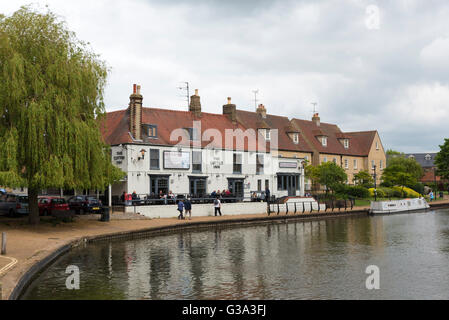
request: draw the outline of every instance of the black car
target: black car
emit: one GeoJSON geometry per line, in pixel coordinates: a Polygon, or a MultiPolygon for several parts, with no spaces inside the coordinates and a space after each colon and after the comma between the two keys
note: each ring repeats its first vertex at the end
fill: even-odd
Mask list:
{"type": "Polygon", "coordinates": [[[78,195],[70,198],[69,198],[68,202],[70,209],[75,211],[76,214],[97,213],[101,213],[102,211],[102,205],[101,201],[94,197],[92,196],[78,195]]]}

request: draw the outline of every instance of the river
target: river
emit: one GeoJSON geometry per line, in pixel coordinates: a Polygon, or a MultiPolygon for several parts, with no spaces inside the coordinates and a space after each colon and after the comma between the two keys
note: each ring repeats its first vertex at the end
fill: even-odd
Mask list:
{"type": "Polygon", "coordinates": [[[415,213],[378,216],[356,216],[308,222],[273,223],[248,227],[223,228],[217,227],[207,231],[183,231],[178,233],[141,239],[92,243],[76,248],[59,258],[36,278],[21,299],[295,299],[449,299],[449,209],[442,209],[415,213]],[[379,276],[379,289],[368,290],[366,286],[367,266],[378,266],[379,276]],[[79,290],[67,290],[66,283],[68,266],[76,266],[79,270],[79,290]]]}

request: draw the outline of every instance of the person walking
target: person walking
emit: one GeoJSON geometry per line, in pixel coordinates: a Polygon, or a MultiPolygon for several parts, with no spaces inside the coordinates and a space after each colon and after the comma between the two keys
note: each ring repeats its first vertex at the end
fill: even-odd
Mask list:
{"type": "Polygon", "coordinates": [[[221,202],[218,196],[217,196],[215,200],[214,201],[214,207],[215,215],[216,217],[218,212],[219,213],[221,217],[222,216],[221,209],[221,202]]]}
{"type": "Polygon", "coordinates": [[[178,203],[178,208],[177,210],[181,213],[178,215],[178,219],[184,219],[183,215],[184,207],[184,203],[181,199],[178,203]]]}
{"type": "Polygon", "coordinates": [[[191,220],[191,215],[192,205],[190,197],[188,197],[184,205],[185,211],[185,216],[186,218],[189,213],[189,220],[191,220]]]}
{"type": "Polygon", "coordinates": [[[434,197],[434,195],[433,191],[430,191],[429,195],[430,199],[430,201],[433,201],[434,197]]]}
{"type": "Polygon", "coordinates": [[[265,193],[265,199],[268,204],[270,201],[271,193],[269,188],[267,187],[266,186],[265,193]]]}

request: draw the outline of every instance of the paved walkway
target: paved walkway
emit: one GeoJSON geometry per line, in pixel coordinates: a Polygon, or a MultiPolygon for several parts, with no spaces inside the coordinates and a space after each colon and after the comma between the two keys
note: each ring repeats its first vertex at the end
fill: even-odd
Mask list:
{"type": "MultiPolygon", "coordinates": [[[[26,219],[0,219],[0,232],[7,232],[7,256],[19,261],[0,276],[2,291],[2,298],[7,299],[23,274],[36,263],[49,255],[57,249],[76,240],[86,237],[91,237],[108,234],[121,233],[168,226],[184,225],[193,222],[200,222],[225,221],[252,219],[267,219],[267,214],[260,214],[214,217],[194,217],[190,220],[180,220],[176,218],[156,219],[144,219],[140,216],[129,216],[125,220],[123,214],[113,213],[110,222],[101,222],[86,216],[76,218],[74,222],[54,224],[44,218],[38,226],[29,226],[26,219]]],[[[269,218],[274,220],[286,214],[271,214],[269,218]]],[[[353,212],[367,209],[367,207],[354,207],[353,212]]],[[[0,269],[9,262],[2,259],[0,263],[0,269]]],[[[298,216],[306,216],[310,213],[305,213],[298,216]]]]}

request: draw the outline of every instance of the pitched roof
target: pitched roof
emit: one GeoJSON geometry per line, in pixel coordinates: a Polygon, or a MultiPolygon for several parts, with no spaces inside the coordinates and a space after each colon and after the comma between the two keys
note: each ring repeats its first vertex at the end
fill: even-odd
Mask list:
{"type": "MultiPolygon", "coordinates": [[[[190,128],[194,127],[194,121],[199,121],[201,132],[201,138],[205,132],[210,139],[206,141],[201,141],[201,147],[210,147],[262,152],[265,150],[257,150],[257,139],[264,139],[249,131],[247,132],[245,127],[239,123],[233,124],[231,120],[225,115],[202,112],[201,117],[196,117],[192,112],[172,110],[156,108],[148,108],[144,107],[142,110],[142,125],[149,124],[157,126],[157,139],[148,137],[144,130],[142,134],[142,141],[137,141],[133,140],[129,133],[129,128],[128,124],[129,114],[128,109],[107,113],[105,119],[101,124],[101,130],[106,143],[113,145],[123,144],[128,143],[160,145],[179,145],[190,146],[194,144],[189,139],[187,131],[182,129],[190,128]],[[230,146],[226,146],[226,129],[236,130],[240,129],[242,131],[234,131],[238,137],[242,137],[243,145],[237,145],[237,139],[234,139],[230,146]],[[249,139],[244,139],[244,134],[251,138],[255,138],[256,143],[249,143],[249,139]]],[[[261,146],[265,145],[263,140],[261,146]]]]}
{"type": "Polygon", "coordinates": [[[342,132],[337,125],[321,122],[319,126],[313,121],[297,119],[296,118],[291,121],[298,127],[310,143],[318,152],[326,154],[352,155],[355,156],[366,156],[369,154],[376,131],[356,132],[342,132]],[[327,146],[323,146],[321,142],[316,137],[322,135],[327,136],[327,146]],[[347,150],[339,140],[343,138],[349,138],[349,146],[347,150]]]}
{"type": "MultiPolygon", "coordinates": [[[[302,152],[313,152],[313,151],[304,139],[300,133],[299,138],[299,143],[295,144],[289,136],[287,128],[292,126],[290,121],[287,117],[267,114],[263,121],[267,124],[270,129],[278,129],[278,149],[283,150],[302,152]]],[[[259,122],[261,118],[259,114],[255,112],[246,111],[242,110],[236,110],[237,121],[247,128],[251,128],[257,131],[259,122]]],[[[296,127],[294,131],[299,131],[296,127]]]]}
{"type": "Polygon", "coordinates": [[[411,156],[415,157],[414,158],[423,168],[432,167],[434,166],[434,160],[437,153],[409,153],[411,154],[407,154],[403,155],[407,158],[409,158],[411,156]],[[426,156],[430,156],[429,160],[426,159],[426,156]]]}

